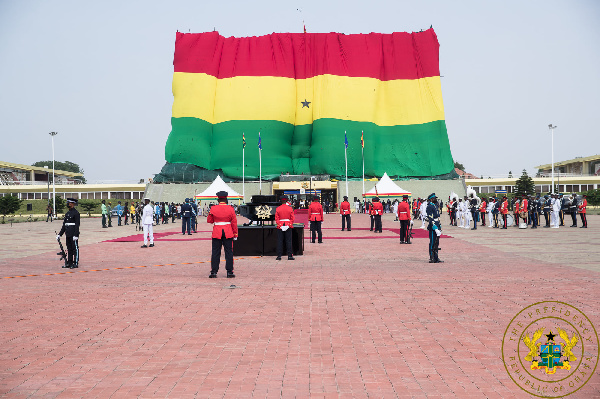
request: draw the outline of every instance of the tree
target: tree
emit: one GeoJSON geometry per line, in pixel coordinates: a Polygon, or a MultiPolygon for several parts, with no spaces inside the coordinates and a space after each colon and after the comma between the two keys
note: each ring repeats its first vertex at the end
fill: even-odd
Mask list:
{"type": "Polygon", "coordinates": [[[91,211],[95,209],[96,208],[98,204],[94,201],[91,201],[81,200],[79,201],[78,202],[79,206],[81,206],[84,210],[84,211],[88,213],[88,216],[91,216],[91,211]]]}
{"type": "Polygon", "coordinates": [[[529,177],[525,169],[524,169],[521,176],[515,183],[515,191],[517,195],[535,195],[535,185],[533,179],[529,177]]]}
{"type": "MultiPolygon", "coordinates": [[[[71,172],[84,174],[84,170],[77,164],[69,161],[62,162],[58,161],[54,161],[54,166],[55,170],[59,170],[71,172]]],[[[39,161],[32,164],[32,166],[43,167],[47,166],[51,170],[53,166],[52,160],[49,161],[39,161]]],[[[86,183],[85,177],[82,176],[80,179],[82,183],[86,183]]]]}
{"type": "Polygon", "coordinates": [[[456,161],[454,163],[454,167],[462,171],[465,171],[465,168],[463,164],[456,161]]]}
{"type": "Polygon", "coordinates": [[[10,195],[8,195],[0,198],[0,213],[4,216],[10,214],[14,214],[20,207],[22,200],[18,199],[18,197],[10,195]]]}

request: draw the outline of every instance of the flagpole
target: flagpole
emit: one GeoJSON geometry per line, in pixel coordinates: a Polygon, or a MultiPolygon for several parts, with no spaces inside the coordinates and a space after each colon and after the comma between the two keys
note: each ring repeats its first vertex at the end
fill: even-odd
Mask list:
{"type": "Polygon", "coordinates": [[[243,150],[243,164],[242,168],[243,174],[243,191],[242,198],[245,202],[245,143],[244,141],[243,150]]]}
{"type": "Polygon", "coordinates": [[[261,155],[262,149],[259,149],[259,195],[262,195],[262,162],[261,155]]]}
{"type": "Polygon", "coordinates": [[[366,193],[365,192],[365,175],[364,168],[365,170],[364,153],[364,133],[363,136],[361,140],[362,156],[362,164],[363,162],[362,169],[362,194],[366,193]]]}
{"type": "MultiPolygon", "coordinates": [[[[347,157],[347,145],[345,145],[345,158],[346,176],[346,196],[349,196],[348,183],[348,174],[347,157]]],[[[346,137],[346,133],[345,131],[345,135],[346,137]]]]}

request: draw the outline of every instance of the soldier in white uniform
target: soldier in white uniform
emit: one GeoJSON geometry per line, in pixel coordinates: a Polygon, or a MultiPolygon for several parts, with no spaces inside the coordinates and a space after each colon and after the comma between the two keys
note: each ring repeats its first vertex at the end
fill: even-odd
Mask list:
{"type": "Polygon", "coordinates": [[[154,209],[150,203],[150,198],[144,198],[145,204],[142,213],[142,218],[141,222],[143,226],[144,243],[141,248],[148,248],[148,235],[150,243],[149,247],[154,247],[153,227],[154,217],[154,209]]]}
{"type": "Polygon", "coordinates": [[[552,211],[552,228],[559,228],[560,220],[561,201],[559,199],[557,194],[553,194],[552,211]]]}
{"type": "Polygon", "coordinates": [[[427,229],[426,222],[427,215],[426,214],[427,205],[427,201],[424,200],[421,204],[419,211],[419,215],[421,219],[422,223],[421,229],[427,229]]]}
{"type": "Polygon", "coordinates": [[[495,204],[495,199],[491,197],[490,196],[487,206],[486,210],[488,214],[488,226],[489,228],[493,228],[494,225],[493,220],[493,212],[495,204]]]}

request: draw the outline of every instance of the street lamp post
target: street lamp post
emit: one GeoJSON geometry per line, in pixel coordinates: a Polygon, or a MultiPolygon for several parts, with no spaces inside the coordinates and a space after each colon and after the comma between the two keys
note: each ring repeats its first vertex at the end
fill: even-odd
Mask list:
{"type": "Polygon", "coordinates": [[[551,131],[551,147],[552,155],[551,153],[552,169],[551,175],[552,177],[552,182],[551,193],[554,194],[554,187],[555,189],[554,182],[554,150],[553,139],[553,135],[554,129],[558,126],[552,126],[554,125],[550,124],[548,126],[551,131]]]}
{"type": "Polygon", "coordinates": [[[54,147],[54,137],[59,133],[55,132],[50,132],[49,134],[51,135],[52,139],[52,156],[53,172],[52,170],[53,178],[53,218],[56,219],[56,203],[55,196],[56,198],[55,191],[55,175],[54,168],[55,170],[54,147]]]}

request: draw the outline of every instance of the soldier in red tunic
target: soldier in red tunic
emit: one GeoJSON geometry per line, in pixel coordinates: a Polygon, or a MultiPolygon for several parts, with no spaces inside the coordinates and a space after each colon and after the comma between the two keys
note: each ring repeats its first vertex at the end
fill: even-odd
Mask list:
{"type": "Polygon", "coordinates": [[[507,198],[505,195],[503,198],[503,201],[500,207],[500,212],[502,215],[503,221],[503,225],[502,229],[507,229],[507,223],[508,207],[508,203],[507,198]]]}
{"type": "Polygon", "coordinates": [[[286,195],[282,195],[280,199],[282,203],[276,210],[275,219],[277,230],[277,256],[276,260],[280,260],[283,253],[283,244],[285,239],[286,248],[288,256],[288,260],[294,260],[292,242],[292,233],[294,218],[293,208],[287,204],[288,197],[286,195]]]}
{"type": "Polygon", "coordinates": [[[344,195],[343,199],[345,200],[340,204],[340,213],[342,217],[342,229],[340,230],[344,231],[347,221],[347,230],[351,232],[351,210],[350,205],[348,201],[348,197],[344,195]]]}
{"type": "Polygon", "coordinates": [[[224,247],[226,263],[227,278],[235,278],[233,266],[233,240],[237,240],[238,234],[237,219],[233,207],[227,205],[227,197],[228,193],[224,191],[217,192],[218,204],[212,206],[207,218],[207,222],[213,224],[212,241],[211,272],[209,278],[216,278],[219,268],[221,252],[221,247],[224,247]]]}
{"type": "Polygon", "coordinates": [[[374,233],[382,233],[382,222],[383,206],[380,201],[378,197],[374,197],[372,201],[373,203],[372,207],[373,207],[374,224],[375,226],[374,233]]]}
{"type": "Polygon", "coordinates": [[[403,200],[399,203],[398,208],[398,218],[400,221],[400,244],[410,244],[409,231],[409,224],[411,220],[410,208],[410,204],[408,202],[408,195],[403,195],[403,200]]]}
{"type": "Polygon", "coordinates": [[[323,210],[322,206],[319,202],[319,197],[315,195],[313,198],[313,202],[310,204],[308,212],[309,212],[309,216],[311,235],[311,243],[315,243],[315,240],[318,234],[318,243],[322,243],[322,235],[321,226],[323,219],[323,210]]]}
{"type": "Polygon", "coordinates": [[[587,214],[586,216],[587,210],[586,212],[587,204],[587,196],[583,195],[582,199],[579,203],[578,205],[578,209],[581,218],[582,224],[581,228],[587,228],[587,214]]]}

